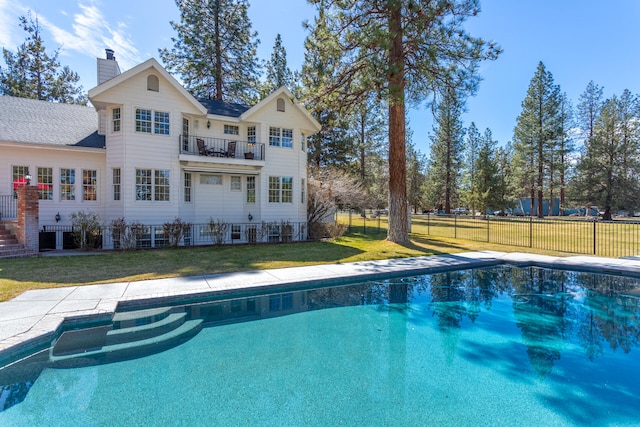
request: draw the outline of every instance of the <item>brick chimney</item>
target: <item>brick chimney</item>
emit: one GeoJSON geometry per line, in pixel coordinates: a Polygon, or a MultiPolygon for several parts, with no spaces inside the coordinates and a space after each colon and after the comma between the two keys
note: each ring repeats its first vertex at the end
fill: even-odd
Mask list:
{"type": "Polygon", "coordinates": [[[113,50],[111,49],[105,49],[106,58],[97,58],[97,86],[115,77],[120,74],[120,69],[113,50]]]}

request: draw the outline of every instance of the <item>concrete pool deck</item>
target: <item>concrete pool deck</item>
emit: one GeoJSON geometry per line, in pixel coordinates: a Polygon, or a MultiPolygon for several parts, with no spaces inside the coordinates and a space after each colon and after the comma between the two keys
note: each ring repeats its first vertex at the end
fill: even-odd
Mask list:
{"type": "Polygon", "coordinates": [[[640,256],[619,259],[585,256],[556,257],[532,254],[481,251],[444,255],[298,267],[151,280],[33,290],[25,292],[9,301],[0,303],[0,365],[26,350],[51,341],[65,322],[81,322],[96,319],[110,319],[118,307],[134,307],[143,308],[145,304],[173,303],[228,294],[269,291],[280,292],[289,288],[324,285],[341,280],[353,282],[387,278],[407,274],[423,274],[504,264],[520,266],[536,266],[636,277],[640,278],[640,256]]]}

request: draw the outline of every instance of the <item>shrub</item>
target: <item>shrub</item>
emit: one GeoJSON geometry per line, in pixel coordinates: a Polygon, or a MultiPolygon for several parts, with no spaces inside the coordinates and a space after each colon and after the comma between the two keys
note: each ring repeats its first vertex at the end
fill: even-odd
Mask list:
{"type": "Polygon", "coordinates": [[[166,238],[169,246],[174,248],[179,246],[180,242],[186,231],[190,230],[191,224],[183,221],[177,217],[171,222],[163,223],[163,231],[166,238]]]}
{"type": "Polygon", "coordinates": [[[221,245],[225,242],[227,233],[231,225],[222,220],[213,220],[213,218],[210,218],[209,223],[209,231],[212,241],[217,245],[221,245]]]}
{"type": "Polygon", "coordinates": [[[78,211],[70,215],[71,221],[73,228],[73,236],[74,242],[81,250],[86,251],[100,247],[101,243],[101,226],[98,215],[93,212],[78,211]]]}

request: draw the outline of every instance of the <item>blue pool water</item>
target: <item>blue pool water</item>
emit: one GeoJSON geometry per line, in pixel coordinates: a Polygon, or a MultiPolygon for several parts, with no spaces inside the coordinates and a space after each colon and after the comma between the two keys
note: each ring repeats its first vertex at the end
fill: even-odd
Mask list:
{"type": "Polygon", "coordinates": [[[175,348],[143,358],[75,369],[43,369],[22,401],[0,412],[0,426],[185,425],[350,425],[531,426],[640,425],[640,299],[634,296],[639,281],[620,277],[537,269],[500,268],[471,270],[263,296],[247,300],[216,302],[193,311],[202,314],[210,324],[191,340],[175,348]],[[225,307],[236,307],[233,324],[225,307]],[[243,312],[253,310],[253,322],[243,312]]]}

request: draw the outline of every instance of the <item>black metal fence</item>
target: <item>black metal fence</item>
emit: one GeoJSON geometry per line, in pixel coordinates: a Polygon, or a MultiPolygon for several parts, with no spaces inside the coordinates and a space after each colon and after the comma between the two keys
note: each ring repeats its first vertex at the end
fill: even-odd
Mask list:
{"type": "MultiPolygon", "coordinates": [[[[418,235],[427,235],[484,242],[495,244],[552,251],[613,257],[640,256],[640,222],[628,218],[611,221],[604,221],[588,217],[537,218],[533,217],[515,217],[424,214],[426,215],[413,215],[411,222],[411,233],[418,235]]],[[[360,213],[344,211],[337,215],[338,221],[349,226],[349,233],[382,234],[387,232],[388,219],[385,214],[380,215],[375,211],[367,211],[364,216],[360,213]]]]}
{"type": "MultiPolygon", "coordinates": [[[[303,241],[307,240],[308,232],[307,223],[282,221],[255,223],[229,223],[219,222],[203,224],[187,224],[183,231],[178,242],[178,246],[194,246],[267,243],[303,241]]],[[[86,233],[84,238],[88,240],[89,247],[107,249],[133,249],[166,247],[171,245],[173,237],[166,233],[163,225],[146,225],[134,223],[120,229],[108,226],[101,227],[98,231],[86,233]]],[[[78,247],[78,238],[79,230],[69,226],[44,226],[40,232],[41,250],[54,249],[58,248],[69,249],[78,247]]]]}
{"type": "Polygon", "coordinates": [[[412,224],[419,229],[427,227],[425,234],[514,246],[533,248],[551,251],[589,254],[613,257],[640,255],[640,222],[628,220],[604,221],[585,218],[540,219],[532,217],[497,217],[493,216],[479,217],[460,215],[427,215],[414,217],[412,224]]]}

